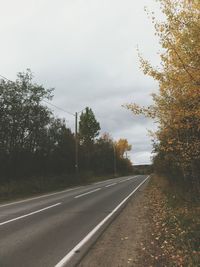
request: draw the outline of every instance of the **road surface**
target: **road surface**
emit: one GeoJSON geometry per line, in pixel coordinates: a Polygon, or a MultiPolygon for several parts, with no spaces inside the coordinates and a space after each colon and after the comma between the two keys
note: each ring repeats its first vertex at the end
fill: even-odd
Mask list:
{"type": "Polygon", "coordinates": [[[73,259],[78,253],[84,249],[93,237],[115,214],[118,210],[139,187],[145,182],[148,176],[136,176],[122,177],[92,184],[73,188],[62,191],[20,201],[6,204],[0,205],[0,267],[52,267],[73,266],[73,259]]]}

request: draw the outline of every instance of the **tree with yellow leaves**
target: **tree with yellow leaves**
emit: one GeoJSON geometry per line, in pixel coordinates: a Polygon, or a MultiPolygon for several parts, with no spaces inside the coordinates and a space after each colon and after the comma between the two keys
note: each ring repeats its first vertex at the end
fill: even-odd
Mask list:
{"type": "Polygon", "coordinates": [[[186,182],[191,181],[199,186],[200,144],[200,0],[159,0],[162,11],[166,18],[164,22],[156,22],[154,17],[153,22],[163,50],[160,54],[161,64],[161,68],[158,69],[151,66],[149,62],[139,55],[142,69],[144,73],[154,78],[159,84],[159,92],[153,95],[153,105],[148,107],[140,107],[136,104],[130,104],[126,106],[136,114],[144,114],[154,119],[160,124],[157,133],[157,139],[156,150],[158,154],[162,154],[163,160],[170,159],[172,164],[178,169],[186,182]]]}
{"type": "Polygon", "coordinates": [[[126,155],[126,159],[127,157],[127,152],[131,150],[132,148],[132,146],[128,143],[127,139],[120,139],[115,143],[115,147],[118,154],[120,158],[124,158],[125,153],[126,155]]]}

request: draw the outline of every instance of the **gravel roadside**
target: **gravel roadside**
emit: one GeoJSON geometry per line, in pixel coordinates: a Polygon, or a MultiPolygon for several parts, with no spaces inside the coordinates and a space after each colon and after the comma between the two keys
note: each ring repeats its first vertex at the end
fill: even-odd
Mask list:
{"type": "Polygon", "coordinates": [[[77,267],[121,267],[140,266],[138,259],[140,258],[142,240],[147,239],[149,234],[148,206],[146,204],[146,196],[148,188],[148,183],[145,183],[136,193],[129,201],[125,207],[119,215],[109,226],[82,260],[77,267]]]}

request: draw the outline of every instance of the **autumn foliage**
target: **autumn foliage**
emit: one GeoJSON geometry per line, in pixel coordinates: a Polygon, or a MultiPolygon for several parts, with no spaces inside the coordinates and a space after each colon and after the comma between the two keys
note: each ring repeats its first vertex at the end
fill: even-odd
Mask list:
{"type": "Polygon", "coordinates": [[[127,139],[121,139],[121,138],[116,142],[115,143],[116,150],[120,158],[124,158],[125,153],[126,155],[126,159],[127,157],[127,152],[131,150],[132,146],[129,144],[127,139]]]}
{"type": "Polygon", "coordinates": [[[181,183],[192,185],[190,188],[198,188],[200,181],[199,177],[200,175],[200,33],[200,1],[190,0],[192,1],[178,0],[159,0],[161,9],[165,17],[164,22],[157,22],[153,16],[152,18],[155,28],[156,34],[159,38],[162,49],[160,53],[161,64],[160,68],[155,68],[146,60],[140,55],[141,66],[144,73],[154,78],[159,84],[159,89],[158,93],[153,95],[153,105],[148,107],[140,107],[135,103],[126,106],[136,114],[143,114],[154,119],[159,125],[156,137],[154,148],[157,155],[154,160],[156,168],[169,173],[174,180],[178,177],[181,178],[181,183]]]}

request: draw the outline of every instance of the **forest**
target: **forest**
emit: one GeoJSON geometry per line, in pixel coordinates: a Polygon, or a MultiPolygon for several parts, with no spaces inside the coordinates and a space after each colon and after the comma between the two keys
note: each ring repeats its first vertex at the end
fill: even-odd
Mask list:
{"type": "Polygon", "coordinates": [[[72,183],[89,176],[112,176],[122,174],[129,174],[132,170],[132,165],[126,154],[131,148],[126,139],[121,139],[115,142],[108,133],[99,135],[100,129],[100,125],[95,116],[91,108],[86,107],[82,112],[80,116],[79,127],[79,132],[77,138],[72,130],[68,127],[65,120],[60,118],[55,117],[53,113],[47,105],[53,99],[53,89],[45,89],[44,87],[33,82],[33,75],[29,69],[26,72],[18,73],[16,82],[4,79],[0,80],[0,167],[1,165],[0,177],[1,185],[14,181],[26,181],[30,179],[36,180],[40,177],[49,177],[62,175],[66,181],[68,180],[72,183]],[[75,152],[77,148],[79,173],[75,175],[76,164],[75,159],[75,152]],[[76,149],[76,138],[78,144],[76,149]]]}

